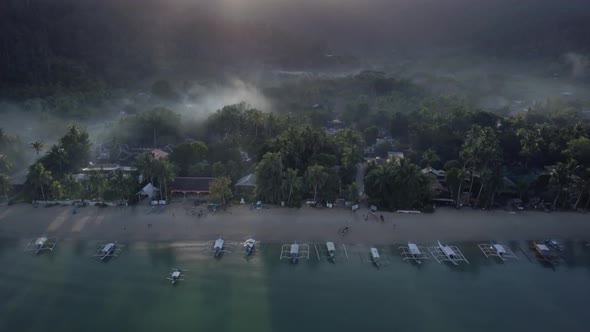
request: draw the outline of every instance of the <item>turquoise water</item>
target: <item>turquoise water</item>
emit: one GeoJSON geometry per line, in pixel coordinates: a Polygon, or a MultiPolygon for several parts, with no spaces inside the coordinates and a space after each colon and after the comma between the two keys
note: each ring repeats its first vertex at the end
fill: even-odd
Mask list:
{"type": "Polygon", "coordinates": [[[252,259],[246,260],[240,249],[215,260],[208,252],[204,243],[128,243],[121,256],[104,263],[91,257],[97,246],[97,242],[65,241],[58,243],[55,252],[34,257],[22,252],[27,241],[5,240],[0,243],[0,331],[206,331],[422,331],[588,331],[588,297],[590,293],[590,251],[579,242],[567,242],[566,262],[554,269],[535,262],[531,263],[518,251],[520,260],[502,263],[494,259],[485,259],[474,243],[457,244],[472,264],[456,267],[430,261],[418,266],[402,261],[395,246],[380,247],[386,264],[378,270],[367,261],[368,246],[348,246],[349,262],[340,251],[337,263],[319,262],[312,246],[309,259],[294,265],[279,260],[280,245],[265,246],[252,259]],[[165,278],[172,267],[187,269],[185,281],[173,287],[165,278]]]}

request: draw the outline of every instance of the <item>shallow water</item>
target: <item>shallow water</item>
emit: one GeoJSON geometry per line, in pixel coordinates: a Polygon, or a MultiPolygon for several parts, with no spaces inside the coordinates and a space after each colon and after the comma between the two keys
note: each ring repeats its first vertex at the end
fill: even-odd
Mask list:
{"type": "Polygon", "coordinates": [[[520,251],[516,251],[520,259],[503,263],[495,259],[485,259],[474,243],[457,244],[471,263],[456,267],[429,261],[419,266],[401,260],[396,246],[380,247],[384,264],[379,270],[368,262],[368,246],[348,246],[349,261],[340,250],[336,264],[318,260],[312,245],[309,260],[301,260],[296,266],[279,260],[280,245],[265,245],[248,261],[237,245],[234,252],[216,260],[208,251],[208,243],[129,243],[119,257],[103,263],[91,257],[98,244],[94,242],[64,241],[58,244],[54,252],[33,257],[22,252],[27,241],[5,240],[0,243],[0,331],[159,331],[165,330],[222,331],[357,331],[588,331],[587,297],[590,292],[590,249],[577,242],[566,242],[566,262],[554,269],[528,260],[520,251]],[[186,280],[173,287],[165,278],[172,267],[186,268],[186,280]]]}

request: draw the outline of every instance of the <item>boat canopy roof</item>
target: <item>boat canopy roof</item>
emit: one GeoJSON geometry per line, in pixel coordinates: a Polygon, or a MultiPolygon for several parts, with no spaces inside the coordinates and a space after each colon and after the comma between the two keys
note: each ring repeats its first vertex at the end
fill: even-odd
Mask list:
{"type": "Polygon", "coordinates": [[[172,277],[179,277],[181,272],[179,271],[175,271],[172,273],[172,277]]]}
{"type": "Polygon", "coordinates": [[[543,251],[549,251],[549,248],[544,244],[536,244],[537,249],[543,251]]]}
{"type": "Polygon", "coordinates": [[[411,254],[416,255],[421,254],[421,253],[417,245],[413,243],[408,243],[408,248],[411,254]]]}
{"type": "Polygon", "coordinates": [[[445,255],[448,256],[455,255],[455,252],[448,246],[442,246],[442,248],[441,248],[445,255]]]}
{"type": "Polygon", "coordinates": [[[328,242],[327,241],[326,246],[329,252],[330,251],[335,251],[335,246],[333,242],[328,242]]]}
{"type": "Polygon", "coordinates": [[[506,253],[506,251],[504,247],[502,245],[498,244],[495,244],[493,245],[494,249],[498,252],[496,253],[500,253],[502,254],[506,253]]]}
{"type": "Polygon", "coordinates": [[[371,249],[371,255],[375,258],[379,258],[380,256],[377,249],[373,247],[371,249]]]}
{"type": "Polygon", "coordinates": [[[297,254],[299,251],[299,244],[295,244],[297,243],[291,245],[290,253],[293,254],[297,254]]]}
{"type": "Polygon", "coordinates": [[[215,241],[214,247],[217,248],[222,248],[224,243],[224,240],[220,238],[215,241]]]}

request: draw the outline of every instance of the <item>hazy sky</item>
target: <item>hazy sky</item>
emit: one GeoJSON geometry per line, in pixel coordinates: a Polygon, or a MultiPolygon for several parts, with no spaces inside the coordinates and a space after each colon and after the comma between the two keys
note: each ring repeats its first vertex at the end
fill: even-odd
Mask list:
{"type": "Polygon", "coordinates": [[[499,36],[522,33],[522,30],[546,33],[554,27],[562,30],[569,20],[574,23],[580,20],[590,19],[590,1],[583,0],[384,0],[216,0],[166,0],[167,11],[177,17],[187,16],[187,8],[220,18],[278,25],[290,31],[295,31],[311,38],[323,38],[335,45],[341,46],[345,45],[375,47],[383,43],[393,42],[401,44],[422,45],[434,43],[449,44],[460,44],[464,41],[473,41],[480,34],[490,35],[495,33],[499,36]]]}

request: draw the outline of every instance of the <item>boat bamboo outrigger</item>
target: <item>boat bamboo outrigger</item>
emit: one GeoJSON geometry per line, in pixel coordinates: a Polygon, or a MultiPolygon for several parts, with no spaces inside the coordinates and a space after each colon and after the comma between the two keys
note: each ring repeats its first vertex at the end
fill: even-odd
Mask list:
{"type": "Polygon", "coordinates": [[[243,247],[244,247],[246,252],[246,256],[251,256],[255,251],[256,243],[257,243],[255,239],[251,238],[250,238],[244,242],[243,247]]]}
{"type": "Polygon", "coordinates": [[[296,264],[300,258],[305,258],[309,259],[309,244],[298,244],[296,240],[293,244],[284,244],[281,249],[280,259],[290,259],[292,264],[296,264]]]}
{"type": "Polygon", "coordinates": [[[469,263],[468,261],[461,252],[456,246],[443,245],[437,240],[437,246],[427,247],[431,254],[438,263],[445,261],[449,261],[451,263],[456,266],[460,262],[465,261],[463,262],[469,263]]]}
{"type": "Polygon", "coordinates": [[[45,250],[53,251],[57,243],[57,238],[51,238],[45,234],[35,239],[31,239],[26,246],[25,251],[33,251],[33,255],[36,255],[45,250]]]}
{"type": "Polygon", "coordinates": [[[532,250],[535,252],[536,256],[537,259],[543,262],[545,262],[551,265],[556,265],[559,261],[559,257],[552,252],[547,245],[546,245],[542,243],[533,242],[532,250]]]}
{"type": "Polygon", "coordinates": [[[169,275],[166,279],[171,280],[171,284],[174,285],[178,281],[184,281],[184,272],[188,271],[189,270],[184,270],[177,268],[173,268],[169,275]]]}
{"type": "Polygon", "coordinates": [[[370,251],[371,262],[378,268],[380,267],[380,256],[377,248],[376,247],[372,247],[371,246],[370,251]]]}
{"type": "Polygon", "coordinates": [[[115,241],[116,242],[112,242],[100,244],[94,256],[99,257],[101,261],[103,261],[108,258],[111,257],[117,257],[122,249],[122,245],[120,245],[115,241]]]}
{"type": "Polygon", "coordinates": [[[492,240],[488,243],[482,243],[478,244],[478,246],[486,258],[493,257],[497,257],[504,260],[511,258],[518,259],[516,255],[508,246],[500,244],[494,243],[492,240]]]}
{"type": "Polygon", "coordinates": [[[421,264],[422,260],[430,259],[429,258],[425,252],[425,248],[417,246],[415,243],[410,242],[409,241],[407,246],[400,246],[399,248],[401,251],[402,259],[405,260],[412,260],[416,262],[417,264],[421,264]]]}

